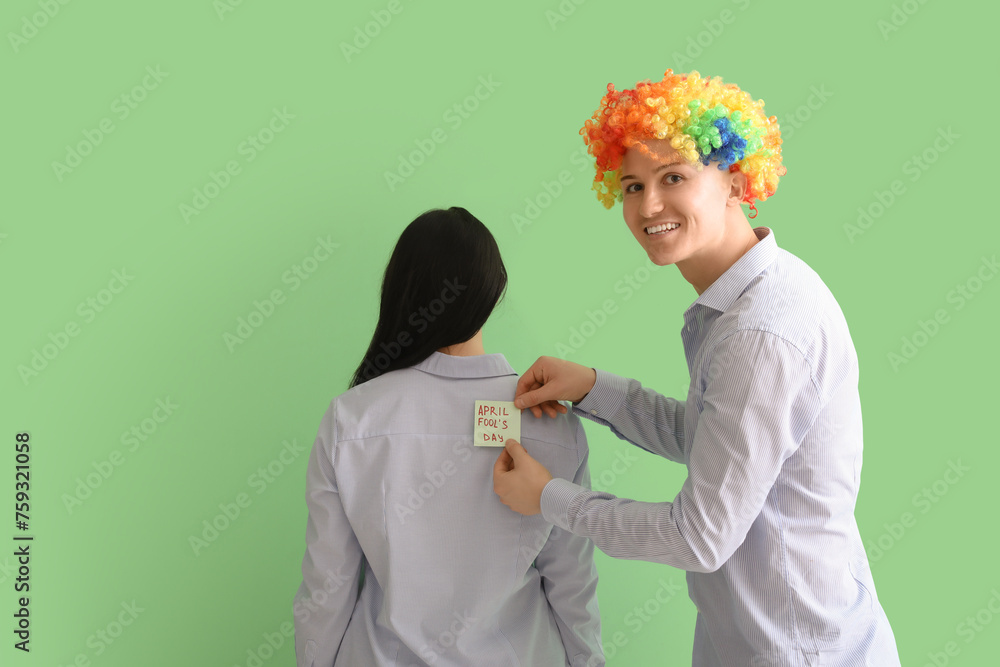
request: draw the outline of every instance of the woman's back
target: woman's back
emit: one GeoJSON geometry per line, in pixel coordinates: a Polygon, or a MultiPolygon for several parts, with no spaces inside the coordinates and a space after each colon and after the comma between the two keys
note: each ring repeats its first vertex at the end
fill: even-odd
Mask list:
{"type": "MultiPolygon", "coordinates": [[[[380,375],[336,397],[324,417],[309,465],[307,550],[303,565],[304,582],[296,598],[296,649],[300,665],[474,665],[478,667],[525,665],[603,665],[592,542],[553,527],[539,515],[521,516],[503,505],[493,491],[492,473],[500,448],[473,446],[475,400],[512,400],[517,376],[501,353],[458,357],[436,352],[418,365],[380,375]],[[357,596],[357,573],[365,567],[365,583],[357,596]]],[[[589,486],[586,439],[579,419],[570,412],[554,418],[522,419],[520,440],[526,449],[553,474],[589,486]]]]}

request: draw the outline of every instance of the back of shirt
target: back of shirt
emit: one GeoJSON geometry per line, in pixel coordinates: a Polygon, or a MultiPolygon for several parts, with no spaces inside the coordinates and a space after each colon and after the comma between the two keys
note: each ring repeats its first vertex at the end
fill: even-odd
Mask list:
{"type": "MultiPolygon", "coordinates": [[[[539,514],[524,517],[502,504],[493,490],[493,466],[502,448],[473,445],[476,400],[513,401],[517,376],[500,354],[457,357],[436,352],[419,365],[381,375],[335,398],[324,417],[309,466],[307,549],[296,612],[296,646],[300,665],[603,665],[592,542],[552,526],[539,514]],[[338,569],[336,591],[320,596],[318,592],[338,569]],[[364,566],[365,582],[355,605],[357,573],[364,566]]],[[[580,419],[572,414],[536,418],[526,411],[521,421],[521,444],[553,475],[590,487],[586,440],[580,419]]]]}

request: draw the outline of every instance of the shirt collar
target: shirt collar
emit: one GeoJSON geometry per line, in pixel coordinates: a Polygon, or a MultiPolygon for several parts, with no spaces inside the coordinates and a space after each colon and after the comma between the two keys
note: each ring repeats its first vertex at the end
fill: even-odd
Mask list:
{"type": "Polygon", "coordinates": [[[746,252],[702,293],[688,309],[689,311],[699,304],[724,313],[747,287],[751,280],[762,272],[775,260],[777,249],[774,231],[767,227],[758,227],[753,229],[759,241],[746,252]]]}
{"type": "Polygon", "coordinates": [[[435,350],[429,357],[411,367],[425,372],[440,376],[460,378],[469,378],[513,375],[517,374],[509,364],[502,353],[496,353],[466,356],[449,355],[435,350]]]}

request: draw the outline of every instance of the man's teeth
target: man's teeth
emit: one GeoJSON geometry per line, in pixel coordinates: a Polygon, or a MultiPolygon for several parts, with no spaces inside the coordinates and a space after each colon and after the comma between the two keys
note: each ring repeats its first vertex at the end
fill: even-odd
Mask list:
{"type": "Polygon", "coordinates": [[[649,234],[652,234],[674,229],[679,227],[679,223],[667,223],[651,227],[647,227],[645,231],[649,234]]]}

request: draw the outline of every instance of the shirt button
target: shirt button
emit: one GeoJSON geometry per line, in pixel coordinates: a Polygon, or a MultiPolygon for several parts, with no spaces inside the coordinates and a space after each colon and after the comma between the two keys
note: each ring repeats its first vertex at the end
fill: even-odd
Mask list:
{"type": "Polygon", "coordinates": [[[596,410],[590,410],[591,414],[596,416],[597,414],[596,410]]]}

